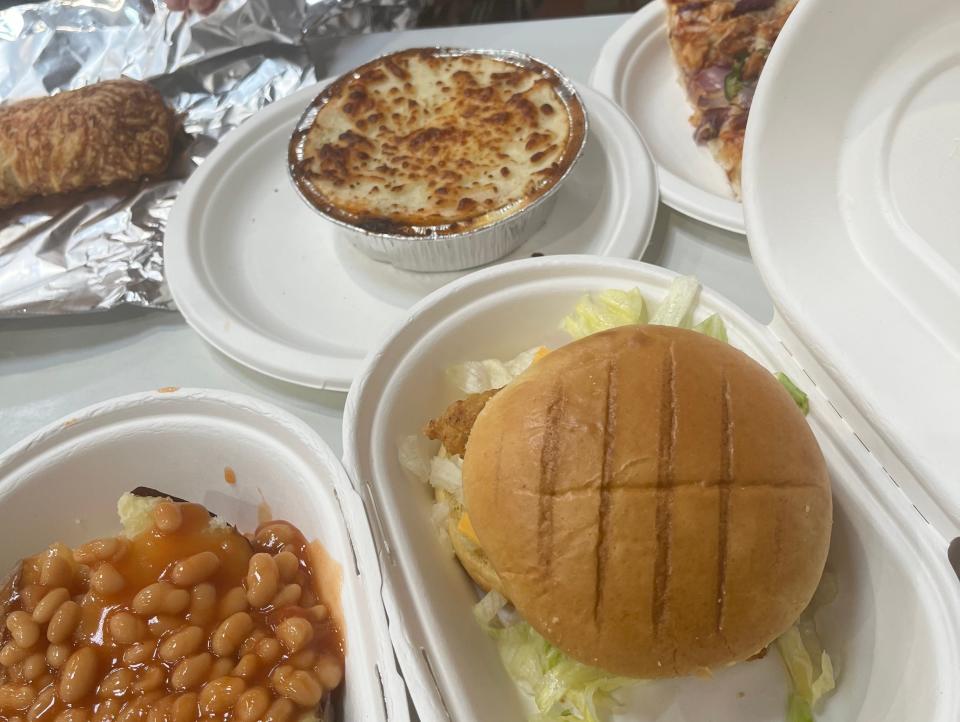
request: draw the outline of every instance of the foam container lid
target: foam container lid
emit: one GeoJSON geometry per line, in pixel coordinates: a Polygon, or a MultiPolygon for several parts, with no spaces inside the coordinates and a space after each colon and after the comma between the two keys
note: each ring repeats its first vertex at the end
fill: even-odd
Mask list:
{"type": "MultiPolygon", "coordinates": [[[[502,668],[495,646],[473,620],[471,610],[479,595],[454,558],[440,544],[430,520],[432,493],[407,477],[398,462],[397,444],[460,395],[445,382],[444,369],[465,359],[506,358],[541,343],[553,348],[568,341],[557,325],[585,292],[638,287],[653,305],[663,298],[675,273],[636,261],[569,256],[522,260],[472,274],[436,292],[413,308],[407,319],[370,357],[348,397],[344,423],[344,458],[346,469],[371,506],[376,540],[382,553],[385,599],[394,646],[416,710],[425,722],[446,719],[467,722],[522,719],[531,709],[502,668]]],[[[947,539],[917,513],[909,496],[891,480],[880,460],[860,442],[866,430],[854,429],[836,410],[828,390],[813,381],[823,372],[805,367],[793,339],[780,336],[781,321],[765,327],[708,288],[702,291],[695,322],[716,311],[725,319],[731,342],[770,369],[786,372],[808,392],[812,404],[808,420],[823,450],[833,482],[835,520],[827,569],[837,576],[837,600],[818,611],[818,627],[839,671],[839,685],[817,717],[819,722],[955,722],[960,716],[960,691],[954,677],[960,663],[960,585],[947,557],[947,539]]],[[[623,697],[627,705],[614,719],[674,722],[783,722],[787,695],[785,675],[776,654],[719,671],[710,679],[685,678],[640,684],[623,697]]]]}
{"type": "Polygon", "coordinates": [[[97,404],[42,429],[0,456],[0,527],[4,532],[0,568],[9,570],[20,559],[59,541],[72,545],[120,531],[115,503],[121,494],[141,485],[202,504],[243,531],[256,529],[260,504],[267,503],[273,516],[294,523],[309,540],[318,540],[343,570],[341,597],[345,622],[346,667],[342,719],[375,722],[409,722],[409,713],[404,685],[397,671],[381,601],[379,567],[363,507],[334,453],[306,424],[274,406],[237,394],[203,389],[135,394],[97,404]],[[236,484],[225,482],[225,467],[234,470],[236,484]]]}
{"type": "Polygon", "coordinates": [[[960,6],[953,0],[922,0],[911,4],[804,0],[793,12],[767,60],[750,113],[743,161],[743,197],[751,252],[778,309],[777,331],[827,393],[837,410],[931,524],[947,539],[960,535],[960,209],[960,98],[960,63],[956,40],[960,31],[960,6]],[[849,29],[860,26],[870,16],[870,31],[851,35],[849,29]]]}

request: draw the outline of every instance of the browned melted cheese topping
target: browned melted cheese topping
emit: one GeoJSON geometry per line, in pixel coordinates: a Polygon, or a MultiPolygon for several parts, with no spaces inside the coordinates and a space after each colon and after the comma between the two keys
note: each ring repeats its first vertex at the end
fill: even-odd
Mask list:
{"type": "Polygon", "coordinates": [[[567,103],[558,92],[560,81],[552,70],[538,63],[526,68],[480,54],[458,55],[440,49],[402,51],[371,62],[335,82],[314,101],[319,109],[311,126],[293,138],[291,150],[294,178],[305,195],[320,209],[342,221],[377,232],[414,235],[453,233],[486,226],[524,207],[542,195],[562,177],[579,151],[585,130],[584,111],[576,99],[567,103]]]}

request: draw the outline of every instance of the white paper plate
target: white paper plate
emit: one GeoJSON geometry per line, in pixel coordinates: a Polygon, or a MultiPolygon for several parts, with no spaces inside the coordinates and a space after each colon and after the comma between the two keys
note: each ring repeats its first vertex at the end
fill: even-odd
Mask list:
{"type": "Polygon", "coordinates": [[[603,48],[591,77],[591,85],[612,99],[626,111],[643,135],[657,164],[662,200],[671,207],[704,222],[739,233],[745,233],[742,206],[734,197],[725,174],[706,148],[696,145],[688,118],[691,113],[668,43],[665,8],[661,0],[655,0],[633,16],[611,36],[603,48]]]}
{"type": "Polygon", "coordinates": [[[789,19],[762,75],[749,122],[743,169],[743,189],[752,255],[783,317],[821,361],[855,406],[917,478],[922,489],[909,489],[912,499],[948,538],[960,534],[960,331],[960,3],[955,0],[915,0],[911,2],[803,0],[789,19]]]}
{"type": "MultiPolygon", "coordinates": [[[[445,368],[467,359],[508,358],[541,342],[553,348],[567,341],[557,324],[584,293],[609,288],[639,288],[654,305],[664,297],[675,273],[643,263],[616,259],[563,257],[520,261],[481,271],[439,290],[420,303],[368,361],[348,397],[344,421],[344,463],[355,484],[367,484],[372,507],[381,509],[374,533],[383,557],[384,593],[393,641],[411,696],[422,719],[479,722],[525,719],[525,705],[503,668],[494,643],[480,629],[470,613],[478,592],[452,555],[442,548],[430,519],[433,496],[429,487],[409,478],[398,464],[397,444],[460,396],[445,380],[445,368]]],[[[775,333],[717,294],[704,289],[694,320],[716,312],[724,317],[731,342],[772,370],[783,370],[810,392],[809,422],[820,443],[834,485],[834,525],[827,567],[835,574],[839,595],[817,615],[820,634],[836,665],[840,683],[817,716],[818,722],[956,722],[960,717],[960,690],[955,677],[960,660],[960,587],[947,559],[945,541],[926,523],[817,388],[813,386],[775,333]]],[[[742,663],[703,679],[695,677],[647,682],[619,696],[627,705],[613,720],[636,722],[784,722],[788,689],[784,669],[774,650],[765,659],[742,663]]]]}
{"type": "Polygon", "coordinates": [[[341,594],[345,623],[346,671],[341,719],[375,722],[409,722],[405,688],[396,669],[380,595],[380,573],[363,505],[333,452],[305,423],[278,408],[238,394],[197,389],[145,393],[104,401],[47,426],[0,455],[0,569],[4,574],[19,560],[59,540],[71,546],[120,531],[115,503],[121,494],[142,485],[202,504],[246,532],[258,525],[258,510],[265,501],[274,517],[291,521],[310,539],[317,539],[343,570],[341,594]],[[234,470],[235,484],[225,483],[225,466],[234,470]]]}
{"type": "MultiPolygon", "coordinates": [[[[373,261],[335,237],[335,231],[298,197],[289,179],[286,164],[289,135],[304,108],[320,90],[321,84],[276,102],[231,133],[186,184],[173,209],[165,238],[166,275],[175,300],[187,321],[211,344],[238,362],[271,376],[310,387],[347,391],[361,361],[386,330],[404,318],[409,307],[425,295],[466,272],[428,274],[405,271],[373,261]]],[[[639,258],[649,239],[658,205],[655,166],[633,124],[612,102],[588,88],[578,87],[589,113],[590,133],[583,157],[558,192],[558,201],[545,226],[509,258],[542,254],[579,253],[639,258]]]]}

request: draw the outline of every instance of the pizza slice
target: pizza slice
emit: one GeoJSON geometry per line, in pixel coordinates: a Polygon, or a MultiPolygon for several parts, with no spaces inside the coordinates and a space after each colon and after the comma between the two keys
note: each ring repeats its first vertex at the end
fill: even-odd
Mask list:
{"type": "Polygon", "coordinates": [[[771,48],[797,0],[666,0],[670,43],[693,112],[690,118],[696,142],[707,146],[726,173],[735,194],[739,199],[742,149],[748,113],[759,76],[771,48]]]}

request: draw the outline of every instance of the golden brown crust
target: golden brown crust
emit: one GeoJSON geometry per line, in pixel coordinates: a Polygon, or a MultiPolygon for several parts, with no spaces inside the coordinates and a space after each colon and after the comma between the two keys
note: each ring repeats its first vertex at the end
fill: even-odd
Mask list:
{"type": "Polygon", "coordinates": [[[771,47],[797,0],[667,0],[669,39],[693,112],[689,119],[695,130],[695,140],[706,144],[725,171],[735,193],[739,195],[741,161],[745,128],[755,85],[771,47]],[[733,77],[728,85],[724,84],[728,76],[733,77]]]}
{"type": "Polygon", "coordinates": [[[119,181],[128,181],[164,173],[170,160],[175,130],[175,117],[156,90],[146,83],[123,78],[57,94],[47,98],[26,100],[0,107],[0,209],[33,197],[106,186],[119,181]]]}
{"type": "MultiPolygon", "coordinates": [[[[440,441],[448,454],[463,456],[468,438],[477,417],[487,403],[500,389],[492,389],[485,392],[470,394],[463,399],[453,402],[439,417],[428,422],[424,430],[426,438],[440,441]]],[[[455,553],[464,568],[477,585],[485,591],[495,590],[501,591],[500,580],[482,549],[462,533],[459,527],[464,516],[464,509],[452,495],[441,489],[435,489],[435,498],[449,506],[450,512],[446,521],[446,529],[455,553]]]]}
{"type": "Polygon", "coordinates": [[[376,232],[402,235],[449,234],[489,225],[533,202],[557,183],[577,156],[585,134],[585,117],[580,102],[568,102],[560,91],[563,82],[551,68],[531,60],[522,66],[486,55],[446,49],[424,48],[396,52],[365,64],[329,85],[312,104],[318,109],[310,127],[294,135],[289,151],[293,176],[302,193],[319,209],[339,220],[376,232]]]}
{"type": "Polygon", "coordinates": [[[441,416],[428,422],[424,430],[425,436],[430,439],[440,441],[449,454],[462,456],[465,452],[467,440],[476,418],[490,399],[500,390],[492,389],[485,392],[470,394],[463,399],[453,402],[444,412],[441,416]]]}
{"type": "Polygon", "coordinates": [[[551,353],[491,399],[478,417],[468,442],[463,472],[466,507],[484,551],[501,578],[505,595],[540,633],[571,656],[614,673],[640,677],[685,675],[747,659],[768,644],[798,618],[818,584],[829,545],[832,509],[828,475],[818,444],[792,399],[768,371],[736,349],[695,332],[656,326],[633,326],[595,334],[551,353]]]}

